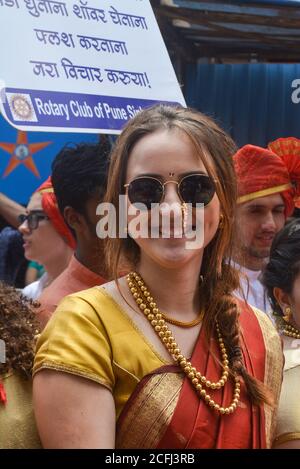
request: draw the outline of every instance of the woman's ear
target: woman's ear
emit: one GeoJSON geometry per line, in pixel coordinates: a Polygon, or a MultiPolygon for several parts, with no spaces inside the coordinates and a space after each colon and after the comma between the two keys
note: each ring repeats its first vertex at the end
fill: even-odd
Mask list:
{"type": "Polygon", "coordinates": [[[273,290],[273,294],[283,313],[284,316],[286,313],[286,309],[291,307],[290,296],[280,288],[278,287],[274,287],[273,290]]]}

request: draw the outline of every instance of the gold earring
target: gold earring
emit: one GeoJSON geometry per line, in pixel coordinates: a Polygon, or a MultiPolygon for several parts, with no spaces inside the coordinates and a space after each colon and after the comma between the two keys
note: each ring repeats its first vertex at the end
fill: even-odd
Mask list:
{"type": "Polygon", "coordinates": [[[285,310],[285,315],[283,316],[283,320],[286,322],[290,322],[291,317],[292,313],[291,314],[291,309],[290,307],[286,307],[285,310]]]}

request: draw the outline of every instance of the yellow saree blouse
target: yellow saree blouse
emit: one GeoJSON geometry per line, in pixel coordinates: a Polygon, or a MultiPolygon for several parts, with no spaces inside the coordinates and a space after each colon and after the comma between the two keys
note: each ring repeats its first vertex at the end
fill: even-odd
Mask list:
{"type": "Polygon", "coordinates": [[[7,397],[7,404],[0,404],[0,449],[32,449],[41,448],[41,444],[38,435],[33,414],[32,401],[32,380],[24,378],[17,373],[12,372],[0,377],[4,386],[7,397]]]}
{"type": "Polygon", "coordinates": [[[116,414],[118,418],[125,404],[137,385],[145,375],[166,364],[142,333],[123,310],[105,290],[100,287],[96,287],[70,295],[62,301],[39,338],[33,372],[33,374],[44,368],[67,372],[90,379],[103,385],[112,391],[116,406],[116,414]],[[69,314],[64,313],[72,311],[72,321],[69,314]],[[132,355],[132,350],[136,351],[132,355]]]}
{"type": "Polygon", "coordinates": [[[274,447],[282,443],[292,440],[300,440],[300,409],[299,400],[300,378],[300,339],[294,339],[289,337],[283,336],[283,340],[285,361],[283,377],[283,381],[278,411],[278,415],[276,433],[276,437],[273,444],[274,447]]]}

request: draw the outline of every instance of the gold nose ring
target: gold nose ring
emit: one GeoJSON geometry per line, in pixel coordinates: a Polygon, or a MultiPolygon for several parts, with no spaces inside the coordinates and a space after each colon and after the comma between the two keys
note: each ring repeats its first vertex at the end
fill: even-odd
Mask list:
{"type": "Polygon", "coordinates": [[[183,220],[182,218],[183,232],[185,233],[187,225],[187,215],[188,217],[187,210],[187,205],[184,201],[181,205],[182,214],[183,220]]]}

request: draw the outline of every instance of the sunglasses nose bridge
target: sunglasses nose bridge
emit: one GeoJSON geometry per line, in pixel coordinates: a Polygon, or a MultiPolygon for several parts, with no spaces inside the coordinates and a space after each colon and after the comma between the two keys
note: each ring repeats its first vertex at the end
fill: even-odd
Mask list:
{"type": "Polygon", "coordinates": [[[169,203],[179,202],[181,205],[182,201],[179,190],[179,183],[176,181],[170,180],[163,183],[163,187],[164,191],[163,196],[163,201],[169,203]],[[166,187],[168,185],[171,187],[166,187]]]}
{"type": "Polygon", "coordinates": [[[28,219],[26,216],[23,221],[22,220],[19,226],[18,229],[21,233],[27,232],[31,232],[32,231],[29,225],[28,219]]]}

